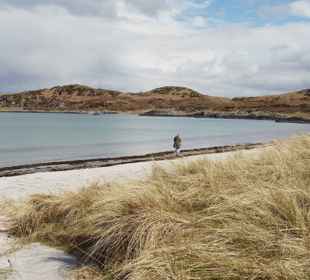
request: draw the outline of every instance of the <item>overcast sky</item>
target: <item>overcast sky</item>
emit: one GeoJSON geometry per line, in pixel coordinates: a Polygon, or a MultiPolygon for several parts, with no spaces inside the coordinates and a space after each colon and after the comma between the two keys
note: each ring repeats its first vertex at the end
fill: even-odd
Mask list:
{"type": "Polygon", "coordinates": [[[97,87],[128,91],[140,91],[166,85],[188,86],[204,93],[221,96],[243,96],[268,94],[306,88],[310,88],[310,0],[209,0],[25,0],[0,0],[0,92],[10,92],[76,83],[97,87]]]}

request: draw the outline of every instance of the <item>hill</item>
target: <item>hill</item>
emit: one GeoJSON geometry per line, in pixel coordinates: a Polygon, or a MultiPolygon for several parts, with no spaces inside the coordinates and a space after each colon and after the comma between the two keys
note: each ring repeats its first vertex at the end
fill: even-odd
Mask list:
{"type": "Polygon", "coordinates": [[[283,116],[297,117],[301,118],[310,119],[310,89],[278,95],[238,98],[229,99],[229,98],[210,96],[185,87],[162,87],[144,92],[134,93],[124,92],[102,89],[97,89],[81,85],[67,85],[65,86],[59,86],[48,89],[20,92],[22,93],[0,95],[0,110],[15,111],[73,111],[77,112],[86,111],[103,111],[126,112],[142,113],[148,115],[188,115],[216,117],[246,117],[279,118],[283,116]]]}
{"type": "Polygon", "coordinates": [[[251,110],[284,113],[294,113],[299,112],[310,113],[310,88],[305,90],[297,91],[279,95],[264,96],[241,98],[235,98],[231,100],[236,104],[238,109],[243,110],[251,110]]]}
{"type": "Polygon", "coordinates": [[[164,87],[145,92],[137,93],[128,93],[102,89],[96,89],[81,85],[68,85],[60,87],[60,86],[49,89],[45,89],[33,91],[29,91],[13,94],[9,94],[0,96],[0,107],[9,109],[22,110],[65,111],[113,111],[120,112],[143,111],[154,109],[170,109],[179,111],[192,112],[197,110],[219,108],[225,102],[230,103],[229,99],[214,97],[210,97],[199,93],[190,89],[182,87],[164,87]]]}

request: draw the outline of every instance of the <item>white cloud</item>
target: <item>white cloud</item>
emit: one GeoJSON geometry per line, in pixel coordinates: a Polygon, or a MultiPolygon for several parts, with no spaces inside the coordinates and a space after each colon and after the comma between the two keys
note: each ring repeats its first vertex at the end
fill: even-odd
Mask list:
{"type": "Polygon", "coordinates": [[[0,7],[9,7],[22,8],[27,10],[47,6],[54,6],[62,8],[73,14],[79,15],[92,16],[117,17],[120,8],[125,8],[149,16],[153,17],[163,12],[167,12],[172,13],[181,10],[186,0],[158,0],[154,1],[146,0],[91,0],[87,1],[83,0],[35,0],[0,0],[0,7]]]}
{"type": "Polygon", "coordinates": [[[308,17],[310,17],[310,0],[303,0],[299,1],[296,1],[292,3],[289,5],[291,10],[292,14],[299,16],[308,17]]]}
{"type": "Polygon", "coordinates": [[[264,5],[258,8],[257,13],[260,17],[267,19],[272,18],[272,19],[277,18],[285,18],[289,15],[291,14],[291,9],[289,5],[287,4],[279,4],[277,5],[264,5]]]}
{"type": "Polygon", "coordinates": [[[310,17],[310,0],[300,0],[296,1],[293,1],[289,3],[272,5],[264,5],[259,8],[257,13],[261,16],[267,18],[267,17],[286,18],[289,16],[305,17],[304,18],[310,17]]]}
{"type": "Polygon", "coordinates": [[[230,96],[263,94],[310,87],[310,57],[308,53],[310,46],[310,23],[291,23],[281,26],[273,26],[259,27],[236,25],[209,26],[198,21],[193,23],[189,19],[180,21],[175,19],[175,15],[179,13],[180,1],[166,11],[163,7],[155,16],[148,15],[147,10],[158,11],[159,6],[129,7],[124,2],[115,8],[116,17],[102,17],[73,13],[60,6],[38,6],[28,9],[13,7],[0,10],[0,91],[15,90],[53,86],[57,84],[82,83],[97,87],[134,91],[143,90],[165,85],[173,85],[188,86],[209,94],[230,96]]]}
{"type": "Polygon", "coordinates": [[[203,28],[201,27],[206,27],[208,23],[206,18],[201,16],[196,16],[192,18],[192,24],[194,27],[203,28]]]}

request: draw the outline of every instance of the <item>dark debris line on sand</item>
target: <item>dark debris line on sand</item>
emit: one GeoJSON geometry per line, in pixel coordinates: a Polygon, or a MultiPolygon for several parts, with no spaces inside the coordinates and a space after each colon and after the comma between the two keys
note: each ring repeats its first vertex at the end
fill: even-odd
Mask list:
{"type": "MultiPolygon", "coordinates": [[[[167,152],[162,152],[142,155],[138,156],[134,156],[111,158],[104,158],[84,160],[64,161],[32,164],[0,168],[0,177],[5,177],[16,176],[41,172],[63,171],[74,170],[89,168],[95,168],[126,164],[131,163],[135,163],[149,161],[157,161],[175,158],[175,153],[171,151],[165,151],[167,152]]],[[[255,144],[245,144],[222,146],[206,148],[183,150],[181,152],[183,157],[194,156],[192,155],[210,154],[234,151],[241,150],[247,150],[257,148],[265,145],[261,143],[257,143],[255,144]]]]}

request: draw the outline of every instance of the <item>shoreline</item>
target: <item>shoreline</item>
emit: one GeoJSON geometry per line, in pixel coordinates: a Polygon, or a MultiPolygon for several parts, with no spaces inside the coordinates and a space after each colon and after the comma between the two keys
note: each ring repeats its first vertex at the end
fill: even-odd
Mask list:
{"type": "Polygon", "coordinates": [[[43,113],[50,114],[73,114],[92,115],[98,115],[96,114],[103,115],[110,114],[112,115],[117,114],[121,114],[121,112],[107,111],[49,111],[31,110],[17,110],[7,111],[3,110],[2,112],[0,109],[0,113],[31,113],[36,114],[40,113],[45,114],[43,113]]]}
{"type": "Polygon", "coordinates": [[[109,115],[128,114],[145,117],[182,117],[195,118],[218,119],[257,120],[272,121],[279,123],[289,123],[306,124],[310,124],[310,119],[308,118],[294,116],[268,115],[268,113],[260,112],[264,114],[247,113],[241,112],[242,113],[220,112],[202,112],[190,113],[180,112],[176,113],[156,111],[140,112],[131,112],[103,111],[61,111],[27,110],[0,110],[0,113],[31,113],[35,114],[40,113],[45,114],[62,114],[91,115],[96,116],[105,115],[109,115]]]}
{"type": "Polygon", "coordinates": [[[175,113],[155,111],[151,111],[139,114],[139,116],[152,117],[187,117],[196,118],[219,119],[226,119],[249,120],[256,120],[273,121],[279,123],[291,123],[306,124],[310,124],[310,119],[306,118],[293,116],[269,115],[262,112],[260,114],[239,112],[240,113],[222,112],[201,112],[185,114],[181,112],[182,113],[175,113]]]}
{"type": "MultiPolygon", "coordinates": [[[[162,151],[164,152],[150,153],[142,155],[127,156],[121,157],[87,159],[85,160],[57,161],[46,162],[12,166],[0,168],[0,177],[7,177],[18,176],[43,172],[47,172],[64,171],[85,169],[105,167],[133,163],[152,161],[170,160],[178,158],[173,151],[162,151]]],[[[182,157],[188,157],[196,155],[214,154],[234,151],[247,150],[268,146],[270,144],[256,143],[248,143],[246,144],[241,144],[221,146],[182,150],[182,157]]]]}

